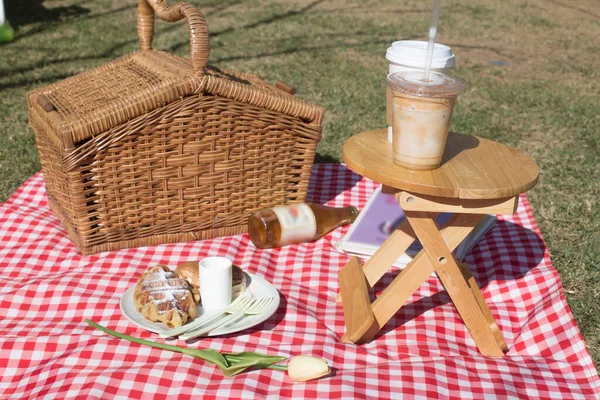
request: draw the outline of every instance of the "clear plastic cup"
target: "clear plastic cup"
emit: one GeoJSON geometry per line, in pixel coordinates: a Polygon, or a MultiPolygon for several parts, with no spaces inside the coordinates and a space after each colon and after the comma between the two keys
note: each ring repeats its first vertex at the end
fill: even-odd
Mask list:
{"type": "Polygon", "coordinates": [[[423,76],[422,72],[410,71],[388,74],[387,83],[392,95],[392,142],[394,163],[408,169],[417,170],[432,170],[440,166],[446,142],[452,114],[458,95],[464,91],[466,86],[462,80],[439,72],[431,72],[431,79],[427,82],[422,81],[423,76]]]}
{"type": "MultiPolygon", "coordinates": [[[[415,40],[403,40],[393,42],[386,52],[386,58],[389,62],[388,67],[388,74],[392,74],[397,72],[414,71],[424,72],[428,42],[415,40]]],[[[450,47],[439,43],[435,43],[433,53],[431,71],[440,72],[447,74],[451,74],[451,70],[455,65],[455,57],[450,47]]],[[[386,91],[386,119],[388,127],[388,140],[392,142],[392,120],[391,93],[388,87],[386,91]]]]}

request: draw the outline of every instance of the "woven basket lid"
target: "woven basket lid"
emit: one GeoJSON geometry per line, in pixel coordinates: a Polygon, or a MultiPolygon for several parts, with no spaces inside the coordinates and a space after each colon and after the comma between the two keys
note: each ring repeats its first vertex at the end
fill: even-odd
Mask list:
{"type": "Polygon", "coordinates": [[[256,76],[223,70],[208,66],[202,76],[196,76],[189,60],[156,50],[144,50],[119,58],[112,62],[31,92],[28,97],[30,106],[40,107],[43,115],[64,148],[72,148],[94,136],[107,131],[140,116],[160,109],[170,103],[192,95],[213,95],[249,104],[301,119],[309,123],[321,124],[323,113],[322,109],[266,83],[256,76]]]}

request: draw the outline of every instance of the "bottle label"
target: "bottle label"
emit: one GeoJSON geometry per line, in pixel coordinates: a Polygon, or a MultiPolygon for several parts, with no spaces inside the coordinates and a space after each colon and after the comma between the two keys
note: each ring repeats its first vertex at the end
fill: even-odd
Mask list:
{"type": "Polygon", "coordinates": [[[315,215],[309,205],[302,203],[285,206],[278,206],[273,208],[281,227],[281,237],[279,246],[283,246],[310,241],[316,234],[317,227],[315,215]]]}

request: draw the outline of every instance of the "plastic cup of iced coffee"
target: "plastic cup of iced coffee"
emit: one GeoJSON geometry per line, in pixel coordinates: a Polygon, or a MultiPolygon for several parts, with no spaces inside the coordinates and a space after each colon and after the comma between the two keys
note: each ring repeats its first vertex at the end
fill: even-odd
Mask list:
{"type": "MultiPolygon", "coordinates": [[[[388,60],[388,74],[392,74],[397,72],[414,71],[420,71],[422,74],[426,67],[426,56],[428,49],[428,42],[415,40],[402,40],[393,42],[391,46],[387,49],[385,58],[388,60]]],[[[432,55],[431,71],[440,72],[446,74],[451,74],[451,70],[455,65],[455,57],[450,47],[439,43],[435,43],[432,55]]],[[[388,127],[388,140],[392,142],[392,122],[391,91],[387,86],[386,95],[386,119],[388,127]]]]}
{"type": "Polygon", "coordinates": [[[464,91],[466,86],[462,80],[439,72],[431,72],[429,80],[423,80],[423,73],[416,71],[407,71],[390,74],[387,78],[387,83],[392,93],[392,142],[394,163],[408,169],[415,170],[432,170],[440,166],[448,134],[451,118],[458,95],[464,91]]]}

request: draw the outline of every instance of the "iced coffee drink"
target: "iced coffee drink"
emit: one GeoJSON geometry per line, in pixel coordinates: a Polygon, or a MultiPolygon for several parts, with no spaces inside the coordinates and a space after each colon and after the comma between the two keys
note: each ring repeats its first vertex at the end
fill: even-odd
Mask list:
{"type": "Polygon", "coordinates": [[[393,116],[392,127],[393,131],[392,142],[394,162],[403,167],[414,170],[432,170],[440,166],[446,142],[452,114],[457,97],[465,88],[464,82],[459,79],[440,73],[432,72],[429,81],[422,81],[423,74],[416,72],[402,72],[389,75],[387,80],[392,93],[392,112],[393,116]]]}
{"type": "MultiPolygon", "coordinates": [[[[425,68],[426,55],[428,48],[428,41],[408,40],[394,41],[386,52],[386,58],[389,62],[388,67],[388,74],[392,74],[397,72],[416,71],[423,73],[425,68]]],[[[455,57],[450,47],[444,45],[439,43],[435,43],[432,58],[431,71],[440,72],[446,74],[450,74],[451,70],[455,65],[455,57]]],[[[386,95],[386,117],[388,128],[388,140],[392,142],[392,97],[390,88],[387,86],[386,95]]]]}

